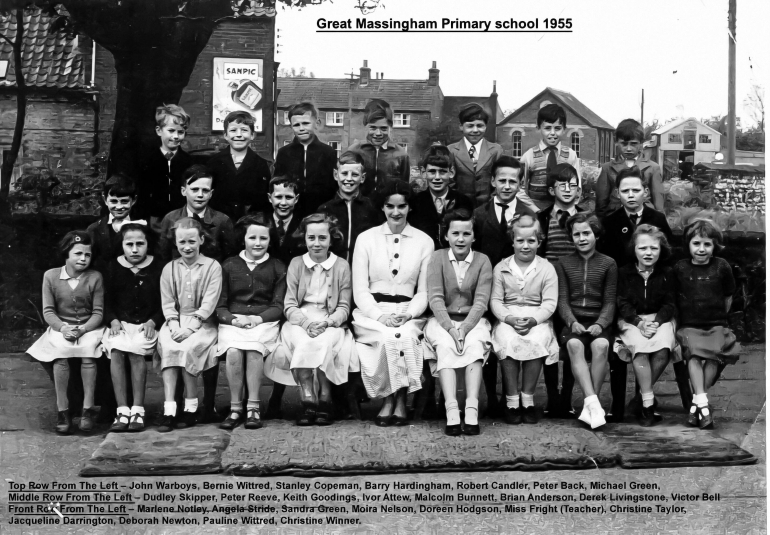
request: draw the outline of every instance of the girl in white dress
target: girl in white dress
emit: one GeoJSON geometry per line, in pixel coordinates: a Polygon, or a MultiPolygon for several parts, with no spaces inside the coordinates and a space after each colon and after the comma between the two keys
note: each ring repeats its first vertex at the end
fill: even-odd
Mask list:
{"type": "MultiPolygon", "coordinates": [[[[386,223],[366,231],[359,236],[353,256],[353,289],[356,308],[353,313],[353,326],[363,382],[370,398],[384,398],[384,402],[375,422],[378,426],[403,425],[407,423],[406,398],[408,392],[420,390],[423,361],[423,352],[420,340],[426,319],[420,317],[427,307],[427,266],[434,248],[432,238],[407,224],[407,216],[413,192],[407,182],[395,181],[385,185],[379,195],[379,204],[386,216],[386,223]]],[[[353,361],[350,371],[358,371],[358,362],[353,361]]]]}

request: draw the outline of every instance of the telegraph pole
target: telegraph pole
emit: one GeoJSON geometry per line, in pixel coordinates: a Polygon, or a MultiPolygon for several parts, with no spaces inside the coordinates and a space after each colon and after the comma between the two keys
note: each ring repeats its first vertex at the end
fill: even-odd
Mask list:
{"type": "Polygon", "coordinates": [[[727,157],[726,161],[727,165],[735,165],[736,141],[736,8],[737,0],[729,0],[728,23],[729,36],[728,37],[728,106],[727,129],[727,157]]]}
{"type": "Polygon", "coordinates": [[[642,87],[641,98],[641,118],[640,122],[643,128],[644,128],[644,90],[642,87]]]}

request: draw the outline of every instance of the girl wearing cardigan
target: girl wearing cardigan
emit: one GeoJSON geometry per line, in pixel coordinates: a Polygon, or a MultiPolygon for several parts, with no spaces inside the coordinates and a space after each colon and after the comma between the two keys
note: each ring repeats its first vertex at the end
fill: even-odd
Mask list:
{"type": "Polygon", "coordinates": [[[221,292],[222,282],[222,270],[218,262],[201,254],[200,249],[206,237],[200,222],[192,218],[184,217],[175,222],[172,232],[181,257],[170,262],[164,267],[161,278],[161,292],[162,308],[166,321],[160,330],[155,360],[162,370],[165,400],[164,413],[158,423],[158,432],[170,432],[173,427],[184,428],[196,425],[198,404],[197,393],[197,375],[219,364],[216,354],[217,328],[214,319],[214,313],[221,292]],[[184,410],[180,419],[176,419],[175,391],[181,369],[185,390],[184,410]]]}
{"type": "Polygon", "coordinates": [[[477,435],[481,432],[478,423],[478,396],[482,379],[481,369],[491,349],[490,324],[483,316],[487,309],[492,283],[492,267],[487,255],[470,250],[474,239],[472,214],[465,209],[447,213],[442,222],[450,248],[434,252],[429,260],[427,277],[429,305],[434,315],[427,323],[424,334],[425,359],[431,359],[431,369],[438,374],[445,400],[447,419],[445,433],[450,436],[477,435]],[[464,425],[461,429],[456,390],[456,375],[457,371],[464,371],[466,392],[464,425]]]}
{"type": "Polygon", "coordinates": [[[71,231],[66,234],[58,245],[59,253],[65,258],[65,266],[47,271],[44,276],[42,290],[43,316],[49,326],[42,336],[27,350],[28,354],[42,363],[48,371],[51,362],[57,402],[58,414],[56,433],[69,435],[72,425],[67,390],[70,372],[68,358],[81,359],[81,374],[84,391],[84,398],[81,419],[79,425],[81,431],[88,432],[92,430],[96,412],[93,408],[96,377],[96,367],[95,360],[101,356],[101,341],[105,330],[102,326],[104,293],[102,276],[97,271],[89,269],[92,258],[92,240],[86,231],[71,231]]]}
{"type": "MultiPolygon", "coordinates": [[[[281,330],[281,345],[276,351],[275,363],[279,366],[288,361],[293,379],[290,384],[299,383],[303,413],[297,418],[297,425],[331,425],[332,384],[341,385],[347,381],[354,341],[346,325],[351,306],[352,293],[350,267],[346,261],[329,252],[333,240],[342,240],[342,234],[335,218],[326,214],[317,213],[303,218],[296,237],[304,236],[308,252],[292,260],[287,271],[287,289],[283,310],[288,320],[281,330]],[[320,388],[314,387],[314,375],[320,388]]],[[[273,377],[281,381],[281,376],[274,373],[273,377]]]]}
{"type": "MultiPolygon", "coordinates": [[[[384,402],[375,422],[378,426],[405,425],[407,421],[406,406],[406,394],[420,389],[423,364],[423,352],[420,340],[425,319],[419,317],[427,308],[427,266],[434,249],[432,238],[406,223],[413,192],[407,182],[395,181],[385,185],[379,195],[379,204],[386,216],[386,223],[363,233],[359,236],[353,256],[353,291],[357,308],[353,313],[353,327],[356,337],[356,349],[363,381],[369,398],[384,398],[384,402]]],[[[358,371],[358,363],[354,359],[350,371],[358,371]]]]}
{"type": "Polygon", "coordinates": [[[506,398],[505,422],[514,425],[522,423],[534,424],[539,421],[540,415],[534,404],[534,393],[543,364],[559,363],[559,348],[550,319],[556,309],[558,301],[558,280],[555,268],[546,260],[536,255],[542,236],[538,219],[528,215],[515,216],[509,228],[509,234],[513,243],[514,255],[504,259],[495,267],[491,301],[491,309],[498,321],[493,330],[493,345],[502,366],[506,398]],[[518,393],[519,373],[522,369],[521,399],[518,393]]]}
{"type": "Polygon", "coordinates": [[[240,254],[227,259],[222,266],[222,290],[216,310],[219,323],[217,349],[218,356],[226,352],[226,367],[231,399],[230,415],[219,425],[222,429],[231,430],[244,420],[243,399],[245,384],[248,397],[244,427],[248,429],[259,429],[262,425],[260,415],[259,394],[264,360],[275,348],[278,342],[286,287],[286,269],[283,263],[269,255],[270,233],[273,226],[271,218],[259,213],[241,218],[234,227],[244,247],[240,254]]]}

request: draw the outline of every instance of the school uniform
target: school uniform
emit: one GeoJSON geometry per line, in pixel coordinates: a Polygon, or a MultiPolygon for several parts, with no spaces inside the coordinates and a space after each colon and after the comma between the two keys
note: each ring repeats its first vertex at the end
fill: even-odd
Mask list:
{"type": "Polygon", "coordinates": [[[437,199],[430,190],[422,191],[415,196],[408,217],[409,223],[415,228],[422,231],[432,238],[436,250],[448,247],[441,225],[444,215],[454,210],[465,209],[469,214],[473,214],[474,206],[473,201],[465,195],[456,191],[449,189],[444,196],[437,199]]]}
{"type": "Polygon", "coordinates": [[[565,222],[571,216],[584,211],[584,209],[576,205],[565,211],[556,208],[554,203],[540,211],[537,215],[543,237],[538,249],[537,255],[553,263],[558,262],[560,257],[568,255],[575,251],[574,242],[567,232],[565,222]]]}
{"type": "Polygon", "coordinates": [[[549,147],[541,140],[538,144],[525,152],[520,161],[525,168],[521,187],[516,197],[532,208],[536,207],[538,211],[543,209],[553,201],[548,191],[547,182],[547,176],[549,168],[549,158],[554,166],[560,163],[568,163],[577,170],[579,186],[581,184],[580,161],[575,151],[560,142],[553,148],[549,147]]]}
{"type": "Polygon", "coordinates": [[[440,370],[463,368],[477,361],[485,362],[492,346],[490,334],[491,325],[484,316],[487,310],[492,284],[492,266],[485,254],[471,251],[464,261],[458,261],[451,249],[444,249],[433,252],[428,265],[428,299],[433,315],[427,322],[424,333],[425,360],[431,360],[431,370],[435,376],[440,370]],[[457,351],[456,343],[449,333],[452,328],[461,329],[465,336],[465,344],[462,352],[457,351]]]}
{"type": "Polygon", "coordinates": [[[228,258],[222,266],[222,289],[216,311],[219,322],[218,330],[217,355],[221,355],[231,348],[247,351],[257,351],[264,357],[268,356],[275,348],[278,341],[280,323],[286,289],[286,269],[283,263],[267,254],[257,261],[249,260],[242,250],[239,255],[228,258]],[[263,322],[253,328],[245,329],[233,325],[233,320],[259,315],[263,322]]]}
{"type": "Polygon", "coordinates": [[[274,176],[290,175],[301,183],[300,208],[299,212],[306,215],[316,212],[321,204],[333,198],[337,190],[337,184],[334,178],[334,171],[337,165],[337,151],[314,136],[313,140],[306,147],[295,137],[291,143],[278,149],[274,166],[274,176]]]}
{"type": "Polygon", "coordinates": [[[92,267],[103,274],[112,260],[122,255],[122,242],[119,230],[123,225],[131,222],[147,224],[147,220],[136,220],[132,221],[130,216],[125,219],[117,228],[113,225],[114,218],[111,213],[88,226],[86,230],[94,245],[95,255],[92,262],[92,267]]]}
{"type": "Polygon", "coordinates": [[[359,193],[355,198],[350,201],[345,200],[337,193],[332,200],[322,204],[317,211],[334,216],[338,220],[340,228],[343,234],[343,240],[332,247],[332,253],[351,262],[356,242],[361,233],[380,224],[384,214],[376,208],[371,200],[359,193]]]}
{"type": "MultiPolygon", "coordinates": [[[[595,185],[596,199],[596,215],[602,218],[610,214],[621,206],[617,188],[615,184],[618,173],[627,167],[624,157],[620,154],[616,159],[601,166],[600,174],[595,185]]],[[[642,174],[646,178],[649,185],[649,197],[645,204],[663,213],[665,196],[660,166],[641,154],[635,161],[635,166],[639,168],[642,174]]]]}
{"type": "Polygon", "coordinates": [[[236,222],[247,213],[247,209],[252,212],[260,212],[269,211],[268,188],[271,176],[268,162],[248,147],[244,158],[237,169],[232,157],[231,149],[227,147],[210,158],[206,164],[214,179],[214,191],[211,201],[210,206],[226,215],[236,222]]]}
{"type": "Polygon", "coordinates": [[[636,263],[635,253],[627,248],[638,225],[646,224],[655,226],[663,232],[670,244],[673,236],[665,215],[647,206],[643,206],[641,213],[641,218],[633,222],[624,208],[620,208],[609,215],[603,220],[604,233],[597,245],[597,250],[615,260],[618,266],[622,266],[628,263],[636,263]]]}
{"type": "Polygon", "coordinates": [[[160,294],[160,280],[163,264],[159,258],[149,256],[141,263],[135,266],[129,263],[123,255],[111,261],[105,274],[105,307],[104,322],[108,329],[103,336],[102,342],[105,354],[110,358],[113,349],[128,353],[149,356],[154,353],[157,340],[157,334],[164,322],[160,294]],[[154,337],[148,340],[140,327],[150,319],[154,322],[156,333],[154,337]],[[110,336],[109,328],[113,320],[117,320],[121,323],[122,331],[116,336],[110,336]]]}
{"type": "Polygon", "coordinates": [[[398,180],[409,182],[411,173],[409,157],[407,151],[390,140],[381,147],[376,147],[368,141],[356,141],[346,150],[361,155],[364,161],[365,180],[361,185],[361,194],[373,199],[377,191],[382,189],[385,184],[391,181],[398,180]]]}
{"type": "Polygon", "coordinates": [[[181,192],[181,179],[184,171],[193,165],[192,157],[181,148],[173,153],[169,153],[162,147],[155,146],[142,152],[137,172],[137,192],[136,217],[162,219],[167,213],[184,205],[185,199],[181,192]]]}
{"type": "Polygon", "coordinates": [[[265,374],[273,380],[286,385],[296,385],[290,370],[299,369],[320,369],[333,385],[341,385],[347,381],[354,344],[352,335],[347,327],[347,320],[350,312],[352,293],[350,268],[347,262],[331,253],[325,262],[317,263],[307,254],[293,259],[287,271],[287,290],[284,305],[284,313],[288,320],[281,329],[280,345],[266,363],[265,374]],[[328,326],[323,333],[312,339],[306,331],[309,324],[320,321],[327,322],[328,326]]]}
{"type": "MultiPolygon", "coordinates": [[[[434,242],[425,234],[407,224],[400,234],[393,234],[385,223],[361,234],[353,255],[353,289],[356,308],[353,312],[352,326],[356,336],[356,348],[364,385],[370,398],[386,397],[405,387],[412,393],[420,389],[423,364],[423,351],[420,339],[426,319],[421,317],[427,306],[427,268],[434,242]],[[413,318],[399,327],[388,327],[378,321],[383,314],[410,314],[413,318]]],[[[351,372],[359,371],[359,363],[351,359],[351,372]]]]}
{"type": "Polygon", "coordinates": [[[467,139],[465,138],[457,142],[451,144],[447,147],[455,159],[455,173],[454,182],[456,191],[472,199],[476,207],[480,206],[487,202],[492,194],[492,182],[493,178],[491,172],[492,167],[498,158],[504,154],[502,146],[484,139],[480,140],[476,145],[472,145],[467,139]]]}
{"type": "Polygon", "coordinates": [[[218,261],[222,261],[237,252],[232,220],[226,215],[207,206],[202,216],[193,213],[188,207],[184,206],[165,215],[161,223],[160,239],[157,248],[157,254],[162,259],[164,263],[180,257],[175,241],[173,226],[179,220],[185,217],[196,219],[200,222],[203,229],[208,235],[202,246],[202,251],[205,255],[218,261]]]}
{"type": "Polygon", "coordinates": [[[507,233],[507,225],[515,215],[530,215],[535,218],[535,213],[516,198],[509,202],[505,211],[505,223],[501,222],[502,207],[499,198],[495,196],[482,206],[476,208],[474,212],[475,226],[474,230],[475,242],[473,248],[485,254],[495,267],[503,258],[513,255],[512,242],[507,233]]]}
{"type": "Polygon", "coordinates": [[[302,255],[306,250],[304,238],[295,236],[301,222],[301,217],[299,217],[295,211],[287,223],[273,215],[274,227],[270,231],[270,243],[268,249],[269,254],[273,257],[279,260],[287,267],[294,257],[302,255]]]}

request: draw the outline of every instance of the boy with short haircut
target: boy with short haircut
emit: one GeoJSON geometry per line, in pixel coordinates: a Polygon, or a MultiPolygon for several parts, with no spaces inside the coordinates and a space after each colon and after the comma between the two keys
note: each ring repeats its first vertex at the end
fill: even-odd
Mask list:
{"type": "Polygon", "coordinates": [[[303,186],[300,213],[304,215],[316,212],[319,206],[333,197],[337,188],[333,174],[337,164],[336,150],[319,140],[316,131],[318,124],[318,112],[311,102],[302,102],[291,107],[287,113],[294,135],[293,142],[278,149],[274,166],[274,175],[287,175],[296,178],[303,186]]]}
{"type": "Polygon", "coordinates": [[[180,147],[190,123],[190,117],[180,106],[172,104],[157,106],[155,115],[156,133],[160,139],[160,147],[154,147],[145,151],[138,165],[137,195],[139,212],[135,216],[147,219],[155,232],[159,232],[161,219],[169,212],[184,205],[184,197],[179,194],[178,184],[184,171],[193,164],[192,157],[180,147]]]}
{"type": "Polygon", "coordinates": [[[537,146],[531,148],[522,156],[521,161],[525,166],[525,175],[519,196],[520,200],[536,211],[540,211],[552,202],[548,193],[547,178],[549,172],[559,163],[568,163],[576,169],[578,176],[578,182],[580,186],[580,161],[575,151],[568,146],[562,144],[561,140],[566,130],[567,123],[565,110],[557,104],[547,104],[539,109],[537,116],[537,129],[541,139],[537,146]]]}
{"type": "MultiPolygon", "coordinates": [[[[496,193],[487,203],[474,210],[474,229],[475,243],[474,248],[487,256],[493,266],[513,254],[513,245],[507,230],[514,216],[527,214],[536,217],[534,212],[517,199],[521,180],[524,170],[520,161],[512,157],[503,155],[491,167],[492,183],[496,193]]],[[[497,358],[492,351],[482,371],[488,401],[487,415],[492,417],[501,416],[504,403],[500,402],[496,394],[497,380],[497,358]]]]}
{"type": "Polygon", "coordinates": [[[459,113],[460,130],[463,134],[463,139],[448,146],[454,158],[456,166],[455,189],[474,201],[474,206],[480,206],[488,200],[491,194],[492,167],[497,159],[504,154],[503,148],[499,144],[488,141],[484,138],[490,115],[480,104],[471,102],[462,107],[459,113]]]}
{"type": "Polygon", "coordinates": [[[364,161],[365,172],[367,179],[362,186],[361,193],[369,198],[373,198],[377,191],[383,188],[386,183],[396,180],[409,181],[410,177],[410,166],[409,157],[406,150],[390,140],[391,129],[393,125],[393,113],[391,107],[386,101],[379,99],[373,99],[364,108],[363,120],[367,133],[366,141],[356,141],[349,147],[347,151],[359,153],[364,161]]]}
{"type": "Polygon", "coordinates": [[[640,123],[633,119],[627,119],[620,122],[615,131],[615,140],[620,151],[615,160],[603,164],[595,186],[596,196],[596,214],[600,217],[605,217],[621,206],[615,181],[618,173],[624,169],[635,166],[639,168],[649,186],[649,193],[646,199],[646,203],[657,210],[662,212],[664,208],[664,194],[661,171],[658,164],[648,159],[642,152],[645,134],[644,129],[640,123]]]}
{"type": "Polygon", "coordinates": [[[269,191],[267,196],[271,209],[265,213],[272,213],[274,227],[271,231],[269,249],[269,254],[278,259],[287,266],[295,256],[299,256],[305,252],[304,240],[294,237],[294,234],[299,227],[302,218],[296,211],[301,198],[299,181],[293,176],[281,176],[277,175],[271,179],[268,185],[269,191]]]}
{"type": "Polygon", "coordinates": [[[435,250],[448,247],[445,236],[442,236],[441,226],[444,215],[454,210],[464,209],[473,214],[474,206],[473,201],[465,195],[450,188],[456,169],[454,159],[448,147],[434,145],[429,148],[421,162],[422,176],[427,181],[428,189],[419,193],[414,197],[413,206],[408,215],[409,223],[414,227],[424,232],[433,239],[435,250]]]}
{"type": "Polygon", "coordinates": [[[266,199],[270,177],[269,163],[248,147],[254,138],[255,124],[253,116],[244,110],[229,113],[224,120],[224,130],[223,137],[230,146],[210,158],[207,165],[217,186],[215,194],[211,201],[211,206],[227,215],[233,221],[237,221],[249,211],[265,211],[270,209],[266,199]]]}
{"type": "Polygon", "coordinates": [[[332,251],[338,256],[351,262],[357,238],[363,232],[380,224],[381,220],[381,211],[377,210],[371,200],[360,194],[361,185],[365,182],[364,162],[360,154],[347,151],[342,154],[332,176],[340,187],[332,200],[326,202],[319,207],[317,211],[327,213],[337,218],[344,237],[342,241],[333,246],[332,251]]]}
{"type": "Polygon", "coordinates": [[[237,253],[238,248],[235,242],[233,223],[228,216],[210,207],[209,203],[214,192],[214,180],[211,173],[202,165],[193,165],[185,171],[180,182],[182,195],[186,200],[185,206],[167,213],[161,223],[160,237],[157,249],[157,254],[165,263],[180,256],[174,241],[173,227],[178,220],[187,216],[198,220],[207,234],[209,240],[202,245],[204,254],[220,262],[237,253]]]}
{"type": "MultiPolygon", "coordinates": [[[[563,163],[556,165],[549,173],[547,179],[548,192],[555,201],[537,214],[543,236],[537,255],[545,258],[554,265],[559,259],[576,251],[574,243],[566,228],[566,219],[584,210],[577,205],[581,194],[577,170],[569,164],[563,163]]],[[[572,395],[575,381],[569,361],[565,361],[563,367],[563,376],[561,394],[559,390],[559,369],[558,362],[544,365],[543,371],[548,400],[544,415],[549,418],[573,416],[572,395]]],[[[556,313],[552,318],[555,333],[561,333],[563,326],[561,317],[556,313]]]]}

